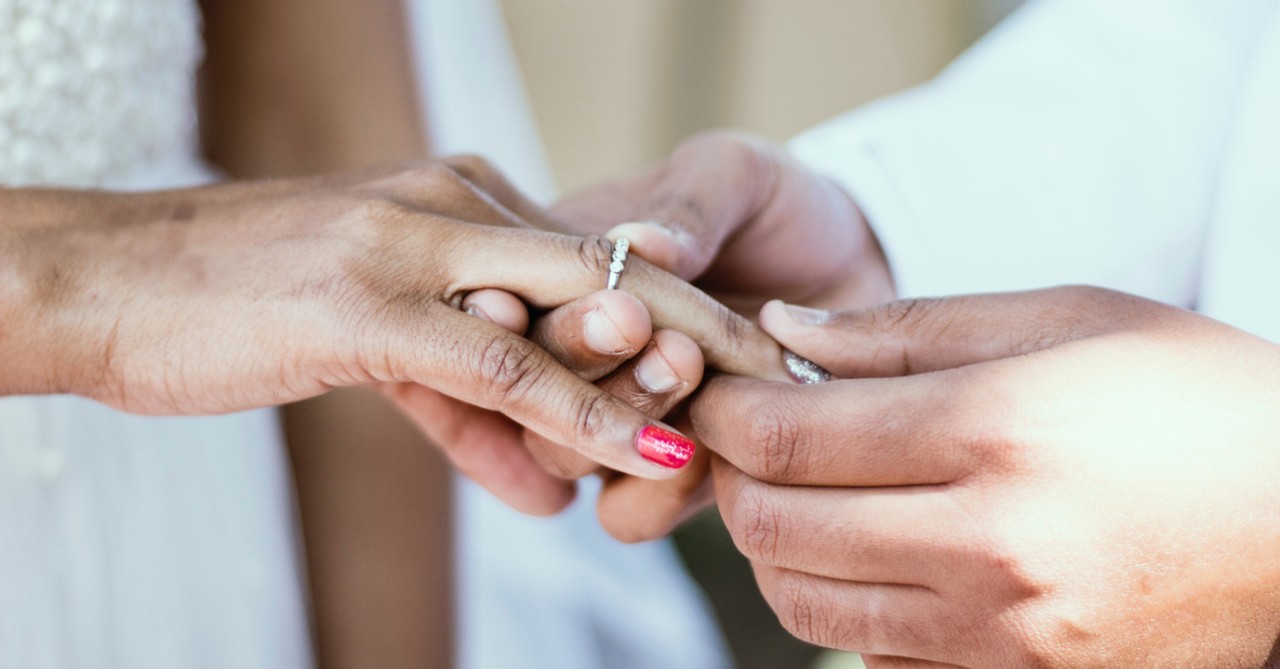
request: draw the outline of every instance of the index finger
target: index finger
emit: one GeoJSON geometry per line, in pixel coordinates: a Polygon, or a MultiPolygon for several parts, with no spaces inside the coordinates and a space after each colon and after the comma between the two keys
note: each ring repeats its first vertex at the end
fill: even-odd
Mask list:
{"type": "Polygon", "coordinates": [[[965,389],[958,371],[916,376],[835,381],[804,387],[722,375],[705,383],[689,409],[694,431],[701,443],[756,479],[778,484],[828,486],[889,486],[942,484],[957,480],[975,470],[991,408],[970,411],[976,400],[965,389]]]}

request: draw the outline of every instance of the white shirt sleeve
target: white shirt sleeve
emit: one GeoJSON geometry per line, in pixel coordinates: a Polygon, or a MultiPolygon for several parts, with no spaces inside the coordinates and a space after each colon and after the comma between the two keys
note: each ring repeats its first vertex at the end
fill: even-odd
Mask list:
{"type": "Polygon", "coordinates": [[[1201,248],[1237,94],[1251,54],[1277,2],[1273,0],[1043,0],[1029,3],[928,84],[835,119],[793,140],[793,154],[846,189],[861,206],[887,253],[900,296],[1022,289],[1075,282],[1106,286],[1188,306],[1195,300],[1201,248]]]}

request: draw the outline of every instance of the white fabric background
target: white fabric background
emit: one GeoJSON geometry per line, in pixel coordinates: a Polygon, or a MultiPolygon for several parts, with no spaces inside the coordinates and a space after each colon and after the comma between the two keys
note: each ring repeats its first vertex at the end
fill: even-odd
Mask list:
{"type": "Polygon", "coordinates": [[[903,297],[1021,289],[1069,283],[1104,285],[1191,308],[1280,341],[1280,312],[1267,292],[1280,284],[1280,189],[1277,185],[1280,126],[1280,22],[1274,0],[1165,0],[1041,0],[1029,3],[931,83],[828,122],[793,141],[792,152],[842,185],[862,206],[885,249],[903,297]]]}

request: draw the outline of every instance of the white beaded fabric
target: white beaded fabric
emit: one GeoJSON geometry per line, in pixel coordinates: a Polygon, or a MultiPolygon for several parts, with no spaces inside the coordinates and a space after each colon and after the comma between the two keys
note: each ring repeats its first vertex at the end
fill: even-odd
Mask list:
{"type": "MultiPolygon", "coordinates": [[[[147,417],[128,415],[75,396],[0,397],[0,668],[79,669],[168,669],[172,667],[234,667],[238,669],[307,669],[313,667],[287,462],[274,412],[262,411],[207,417],[147,417]]],[[[0,185],[161,189],[208,180],[195,145],[194,75],[201,57],[200,18],[195,0],[0,0],[0,185]]]]}
{"type": "Polygon", "coordinates": [[[13,186],[37,184],[88,187],[129,180],[132,174],[158,161],[193,152],[195,131],[193,74],[202,54],[199,11],[193,0],[0,0],[0,184],[13,186]]]}

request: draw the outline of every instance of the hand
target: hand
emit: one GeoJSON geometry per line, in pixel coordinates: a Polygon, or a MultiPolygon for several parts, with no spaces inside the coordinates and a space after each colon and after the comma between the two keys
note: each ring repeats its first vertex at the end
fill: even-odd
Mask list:
{"type": "Polygon", "coordinates": [[[1195,314],[1101,289],[1066,288],[1038,292],[905,302],[865,311],[830,314],[766,305],[760,323],[782,343],[849,380],[803,387],[730,377],[709,380],[690,410],[697,435],[720,456],[713,464],[716,497],[737,545],[752,560],[761,589],[784,624],[797,636],[822,645],[867,653],[868,666],[1065,667],[1174,666],[1258,667],[1274,652],[1280,611],[1280,347],[1195,314]]]}
{"type": "MultiPolygon", "coordinates": [[[[558,308],[538,319],[528,337],[571,371],[658,421],[695,389],[703,376],[704,362],[698,344],[675,330],[652,331],[648,311],[633,295],[618,290],[597,292],[558,308]]],[[[598,463],[526,429],[501,413],[473,406],[418,384],[384,384],[383,389],[433,442],[439,444],[458,469],[519,511],[546,516],[563,510],[576,496],[576,479],[601,469],[598,463]]],[[[502,325],[517,333],[524,333],[528,317],[519,301],[502,291],[486,290],[468,295],[463,304],[473,303],[469,313],[491,321],[496,315],[509,320],[502,325]]],[[[696,457],[695,467],[705,473],[705,457],[696,457]]],[[[606,473],[611,486],[617,479],[606,473]]],[[[648,479],[625,477],[636,482],[648,479]]]]}
{"type": "MultiPolygon", "coordinates": [[[[682,144],[659,170],[593,187],[559,202],[540,224],[551,228],[630,238],[632,252],[698,286],[740,313],[754,315],[765,301],[776,298],[834,308],[865,306],[893,299],[893,286],[883,254],[857,206],[842,189],[770,146],[742,136],[722,132],[698,136],[682,144]],[[645,221],[617,225],[617,221],[645,221]]],[[[619,479],[607,485],[599,501],[602,526],[622,541],[642,541],[662,536],[711,500],[700,477],[708,464],[700,459],[670,483],[619,479]]],[[[493,191],[509,191],[498,183],[493,191]]]]}
{"type": "MultiPolygon", "coordinates": [[[[337,178],[247,183],[146,195],[0,190],[0,256],[7,278],[0,300],[6,356],[0,363],[0,393],[73,392],[139,413],[213,413],[277,404],[316,395],[333,387],[368,383],[415,383],[481,407],[501,411],[533,430],[620,471],[659,479],[675,473],[640,456],[635,445],[638,432],[653,422],[632,407],[574,375],[529,341],[459,310],[464,296],[483,288],[504,289],[536,308],[554,308],[593,292],[604,280],[609,243],[535,231],[450,168],[438,165],[337,178]]],[[[694,289],[636,258],[628,262],[624,283],[651,313],[655,324],[690,334],[714,366],[781,378],[780,352],[772,340],[694,289]]]]}
{"type": "Polygon", "coordinates": [[[745,314],[754,314],[770,298],[831,308],[861,307],[893,300],[893,286],[883,254],[857,206],[841,188],[767,144],[739,135],[722,132],[700,135],[683,143],[660,169],[596,186],[563,200],[553,208],[554,216],[579,233],[603,233],[631,238],[633,252],[704,289],[716,299],[745,314]],[[645,223],[629,223],[613,228],[620,221],[640,221],[645,223]]]}

